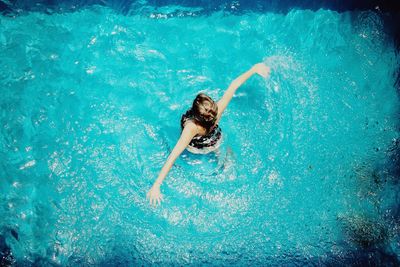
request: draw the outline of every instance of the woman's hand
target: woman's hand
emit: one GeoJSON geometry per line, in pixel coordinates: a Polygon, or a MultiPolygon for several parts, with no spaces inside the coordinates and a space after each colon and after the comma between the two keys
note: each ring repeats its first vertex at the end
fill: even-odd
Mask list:
{"type": "Polygon", "coordinates": [[[161,200],[163,200],[163,196],[160,191],[160,185],[158,184],[154,184],[150,190],[148,192],[146,196],[149,200],[151,205],[152,205],[155,207],[160,204],[161,204],[161,200]]]}
{"type": "Polygon", "coordinates": [[[266,78],[269,76],[270,72],[270,68],[263,63],[257,63],[259,64],[255,64],[252,68],[253,71],[263,77],[266,78]]]}

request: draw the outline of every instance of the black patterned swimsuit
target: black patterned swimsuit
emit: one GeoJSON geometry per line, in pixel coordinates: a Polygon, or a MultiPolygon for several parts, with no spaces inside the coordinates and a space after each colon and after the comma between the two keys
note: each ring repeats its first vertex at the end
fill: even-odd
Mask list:
{"type": "MultiPolygon", "coordinates": [[[[189,144],[189,146],[199,149],[201,149],[209,147],[216,145],[221,138],[222,134],[221,128],[220,128],[217,123],[208,134],[204,135],[203,136],[199,135],[194,136],[189,144]]],[[[187,120],[194,120],[190,110],[189,110],[184,114],[182,116],[181,121],[181,125],[182,131],[187,120]]]]}

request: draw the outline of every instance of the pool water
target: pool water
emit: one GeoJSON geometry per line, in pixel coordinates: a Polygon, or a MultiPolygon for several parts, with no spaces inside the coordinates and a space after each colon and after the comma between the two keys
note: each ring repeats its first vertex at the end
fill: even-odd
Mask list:
{"type": "Polygon", "coordinates": [[[399,221],[394,215],[396,205],[396,178],[388,168],[388,152],[399,139],[399,99],[394,84],[399,58],[379,16],[372,12],[349,12],[293,10],[286,14],[248,12],[239,14],[220,11],[204,15],[201,9],[172,6],[156,9],[149,8],[125,17],[105,7],[93,6],[75,12],[50,14],[30,12],[17,16],[0,16],[1,109],[0,230],[11,250],[16,263],[71,266],[102,265],[220,265],[345,264],[362,252],[377,248],[396,259],[400,252],[399,221]],[[218,153],[198,156],[185,151],[178,160],[161,187],[166,199],[160,207],[152,208],[145,197],[180,134],[180,118],[200,90],[218,100],[233,79],[257,62],[264,62],[272,68],[270,79],[252,77],[237,92],[220,122],[225,139],[218,153]]]}

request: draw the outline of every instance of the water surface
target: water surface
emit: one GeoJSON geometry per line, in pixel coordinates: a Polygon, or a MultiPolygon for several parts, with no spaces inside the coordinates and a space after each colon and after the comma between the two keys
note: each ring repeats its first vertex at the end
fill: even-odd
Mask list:
{"type": "Polygon", "coordinates": [[[0,226],[17,262],[53,263],[63,265],[144,264],[269,265],[337,262],[342,265],[355,255],[348,252],[380,247],[393,256],[399,254],[398,223],[392,214],[396,201],[394,176],[387,170],[388,151],[399,137],[399,100],[394,87],[394,74],[398,61],[393,45],[384,33],[381,18],[372,12],[347,12],[295,10],[285,14],[247,12],[239,15],[223,12],[202,15],[201,10],[172,6],[156,10],[148,9],[137,15],[124,16],[104,7],[94,6],[74,12],[50,14],[31,12],[15,17],[0,16],[1,149],[0,226]],[[180,134],[179,118],[189,107],[196,94],[201,90],[218,99],[233,79],[261,60],[273,69],[269,81],[254,76],[237,92],[220,122],[224,135],[224,143],[219,153],[201,156],[184,152],[161,187],[166,200],[156,209],[150,207],[145,196],[180,134]]]}

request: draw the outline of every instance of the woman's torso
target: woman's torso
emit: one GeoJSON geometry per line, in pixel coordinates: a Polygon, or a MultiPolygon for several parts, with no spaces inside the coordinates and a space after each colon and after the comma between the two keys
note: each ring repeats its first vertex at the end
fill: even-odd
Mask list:
{"type": "MultiPolygon", "coordinates": [[[[210,151],[214,150],[219,146],[222,136],[222,132],[220,127],[216,124],[210,129],[208,133],[207,130],[200,126],[204,130],[204,134],[199,134],[193,137],[188,147],[190,152],[197,153],[207,153],[210,151]]],[[[182,115],[181,122],[182,131],[187,121],[191,121],[196,123],[192,114],[189,109],[185,114],[182,115]]]]}

